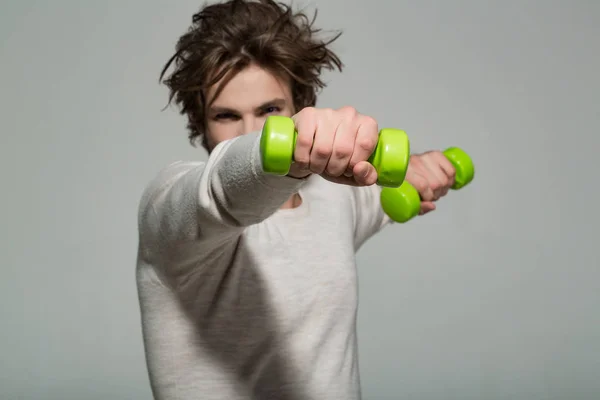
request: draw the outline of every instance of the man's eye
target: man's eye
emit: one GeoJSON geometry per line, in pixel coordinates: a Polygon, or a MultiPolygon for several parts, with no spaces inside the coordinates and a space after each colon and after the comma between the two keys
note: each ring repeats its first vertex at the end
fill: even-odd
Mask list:
{"type": "Polygon", "coordinates": [[[264,114],[266,114],[275,113],[280,111],[280,108],[275,106],[270,106],[272,107],[267,107],[263,110],[264,114]]]}
{"type": "Polygon", "coordinates": [[[219,120],[228,119],[235,119],[236,117],[234,114],[230,113],[220,113],[215,116],[215,119],[219,120]]]}

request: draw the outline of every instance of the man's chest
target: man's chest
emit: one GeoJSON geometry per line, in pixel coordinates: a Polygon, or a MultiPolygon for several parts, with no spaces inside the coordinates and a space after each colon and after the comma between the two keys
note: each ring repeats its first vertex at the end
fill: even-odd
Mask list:
{"type": "Polygon", "coordinates": [[[236,253],[240,283],[252,281],[264,289],[272,307],[285,313],[294,310],[297,317],[317,311],[326,315],[342,308],[353,314],[356,308],[358,299],[357,280],[352,221],[333,212],[328,215],[302,221],[282,221],[274,219],[248,229],[239,243],[236,253]]]}

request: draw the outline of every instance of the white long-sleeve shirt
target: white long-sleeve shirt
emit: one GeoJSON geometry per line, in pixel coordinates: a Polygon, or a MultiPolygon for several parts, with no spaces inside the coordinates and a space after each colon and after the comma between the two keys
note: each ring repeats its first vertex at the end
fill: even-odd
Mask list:
{"type": "Polygon", "coordinates": [[[360,399],[356,333],[356,317],[358,304],[355,253],[364,242],[389,222],[379,204],[379,188],[374,186],[359,188],[331,183],[318,176],[305,179],[268,175],[262,171],[259,149],[259,133],[252,133],[218,144],[206,162],[177,162],[163,169],[148,185],[141,199],[139,211],[139,243],[137,278],[145,352],[151,385],[155,398],[162,400],[227,400],[250,399],[307,400],[360,399]],[[293,193],[300,193],[303,202],[296,209],[279,209],[293,193]]]}

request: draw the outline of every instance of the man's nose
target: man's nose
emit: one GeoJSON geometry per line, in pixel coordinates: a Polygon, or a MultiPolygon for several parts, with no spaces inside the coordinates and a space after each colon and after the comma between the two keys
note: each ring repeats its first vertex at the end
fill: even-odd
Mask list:
{"type": "Polygon", "coordinates": [[[245,134],[262,130],[264,123],[264,118],[257,117],[253,116],[248,116],[250,117],[245,117],[243,120],[243,128],[242,126],[243,132],[241,133],[245,134]]]}

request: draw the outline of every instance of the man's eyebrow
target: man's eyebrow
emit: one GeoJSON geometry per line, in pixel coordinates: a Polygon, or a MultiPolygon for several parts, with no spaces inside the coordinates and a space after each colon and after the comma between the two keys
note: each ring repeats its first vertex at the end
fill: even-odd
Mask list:
{"type": "MultiPolygon", "coordinates": [[[[254,109],[259,110],[266,108],[270,106],[274,106],[283,107],[286,103],[285,99],[281,98],[275,98],[270,100],[263,103],[254,109]]],[[[216,105],[210,106],[210,112],[216,114],[223,113],[227,113],[236,114],[240,112],[231,108],[216,105]]]]}
{"type": "Polygon", "coordinates": [[[210,112],[215,113],[236,113],[238,112],[234,110],[226,107],[216,106],[211,106],[210,108],[210,112]]]}
{"type": "Polygon", "coordinates": [[[268,101],[260,105],[257,109],[261,109],[265,108],[269,106],[278,106],[283,107],[285,104],[285,99],[281,98],[275,98],[273,99],[268,101]]]}

